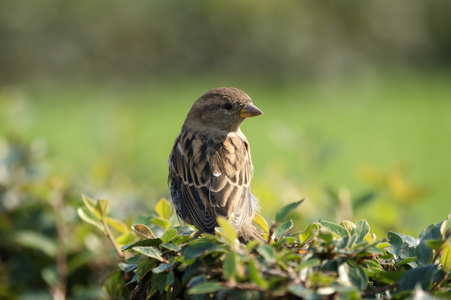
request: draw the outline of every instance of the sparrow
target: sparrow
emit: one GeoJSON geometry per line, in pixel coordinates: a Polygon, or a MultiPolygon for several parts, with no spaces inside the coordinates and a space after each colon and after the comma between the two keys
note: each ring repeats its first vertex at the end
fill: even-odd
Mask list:
{"type": "Polygon", "coordinates": [[[253,239],[265,240],[252,223],[253,218],[258,209],[258,200],[251,192],[250,185],[253,167],[251,160],[250,147],[245,135],[240,131],[240,126],[246,118],[262,115],[262,111],[253,104],[251,98],[244,92],[234,87],[219,87],[209,91],[194,102],[185,120],[180,133],[175,140],[169,159],[169,174],[168,179],[172,200],[178,217],[185,222],[195,226],[200,233],[207,233],[214,234],[217,226],[216,217],[221,216],[227,218],[236,230],[240,240],[245,243],[253,239]]]}

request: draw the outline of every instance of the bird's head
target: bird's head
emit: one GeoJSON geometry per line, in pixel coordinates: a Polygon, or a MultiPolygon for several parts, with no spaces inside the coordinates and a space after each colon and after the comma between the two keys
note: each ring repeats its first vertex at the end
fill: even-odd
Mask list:
{"type": "Polygon", "coordinates": [[[208,132],[212,134],[225,134],[238,131],[239,127],[246,118],[260,115],[263,112],[253,104],[251,98],[245,93],[237,88],[229,87],[221,87],[212,89],[199,98],[193,105],[185,121],[184,128],[190,130],[198,130],[204,132],[208,132]]]}

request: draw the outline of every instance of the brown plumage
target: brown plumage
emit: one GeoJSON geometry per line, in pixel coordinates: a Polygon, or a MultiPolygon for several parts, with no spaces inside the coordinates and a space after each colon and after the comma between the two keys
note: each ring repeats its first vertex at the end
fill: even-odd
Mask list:
{"type": "Polygon", "coordinates": [[[223,87],[213,89],[207,92],[196,101],[189,112],[181,130],[175,141],[169,160],[169,177],[171,197],[179,217],[186,222],[195,226],[200,232],[213,233],[216,226],[216,216],[222,216],[228,218],[236,229],[241,241],[247,242],[252,239],[264,240],[251,221],[258,207],[257,200],[251,193],[250,184],[252,173],[252,167],[249,143],[240,129],[240,125],[246,118],[263,114],[252,102],[249,96],[239,89],[223,87]]]}

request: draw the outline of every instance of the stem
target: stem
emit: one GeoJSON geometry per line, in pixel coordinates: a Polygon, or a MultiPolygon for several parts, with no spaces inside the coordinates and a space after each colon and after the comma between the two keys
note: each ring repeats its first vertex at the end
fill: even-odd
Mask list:
{"type": "Polygon", "coordinates": [[[124,256],[124,255],[121,249],[117,243],[115,238],[110,229],[107,223],[107,219],[105,215],[102,219],[103,224],[106,230],[106,235],[109,239],[113,245],[116,251],[120,258],[123,258],[124,256]]]}
{"type": "Polygon", "coordinates": [[[396,283],[386,286],[370,291],[366,292],[361,294],[362,299],[363,298],[374,295],[378,293],[383,292],[390,289],[397,287],[399,284],[400,283],[396,283]]]}
{"type": "Polygon", "coordinates": [[[59,276],[58,284],[54,287],[51,287],[51,292],[54,300],[64,300],[66,296],[67,283],[68,271],[67,260],[66,245],[67,227],[65,221],[64,214],[63,216],[64,210],[63,199],[61,190],[55,187],[53,195],[49,201],[54,213],[58,239],[57,240],[56,268],[59,276]]]}

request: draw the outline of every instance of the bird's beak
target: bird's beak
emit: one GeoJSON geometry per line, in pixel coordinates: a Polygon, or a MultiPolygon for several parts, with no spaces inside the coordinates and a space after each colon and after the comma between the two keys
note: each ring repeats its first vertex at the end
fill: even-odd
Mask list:
{"type": "Polygon", "coordinates": [[[263,113],[261,110],[251,103],[239,111],[239,116],[244,119],[245,118],[257,116],[263,114],[263,113]]]}

